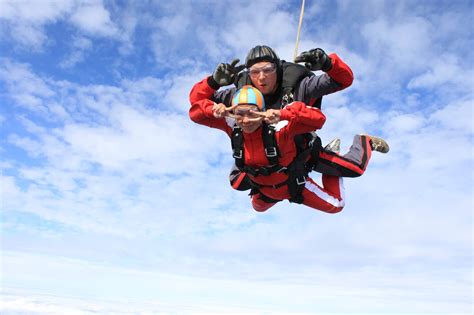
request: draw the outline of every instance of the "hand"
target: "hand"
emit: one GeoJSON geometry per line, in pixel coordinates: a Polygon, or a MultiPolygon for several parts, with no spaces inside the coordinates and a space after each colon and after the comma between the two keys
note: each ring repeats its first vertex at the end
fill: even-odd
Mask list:
{"type": "Polygon", "coordinates": [[[266,110],[268,111],[262,112],[256,111],[252,111],[252,113],[263,118],[264,122],[268,124],[275,124],[279,122],[280,120],[280,110],[270,109],[266,110]]]}
{"type": "Polygon", "coordinates": [[[305,62],[305,67],[313,71],[321,70],[326,72],[332,68],[332,62],[329,56],[320,48],[316,48],[309,51],[302,52],[300,55],[295,58],[295,63],[305,62]]]}
{"type": "Polygon", "coordinates": [[[224,104],[220,103],[219,104],[215,103],[213,104],[212,110],[214,117],[220,119],[220,118],[224,118],[227,114],[228,113],[227,108],[224,104]]]}
{"type": "Polygon", "coordinates": [[[218,65],[214,72],[212,76],[213,78],[219,86],[226,86],[228,85],[233,84],[237,74],[245,68],[245,65],[241,65],[235,66],[239,63],[240,59],[234,59],[230,64],[226,63],[222,63],[218,65]]]}

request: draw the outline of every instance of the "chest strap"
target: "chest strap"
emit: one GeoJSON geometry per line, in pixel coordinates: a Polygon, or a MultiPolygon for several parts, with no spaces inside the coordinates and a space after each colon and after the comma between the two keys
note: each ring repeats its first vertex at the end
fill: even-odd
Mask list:
{"type": "MultiPolygon", "coordinates": [[[[265,151],[266,156],[269,162],[270,166],[257,168],[251,167],[245,165],[244,142],[243,132],[241,128],[236,125],[233,129],[231,137],[231,141],[235,163],[239,170],[247,173],[255,177],[259,175],[267,176],[276,172],[283,172],[288,174],[288,178],[285,182],[270,186],[276,189],[287,184],[290,195],[290,202],[299,203],[303,203],[303,198],[302,194],[308,173],[305,164],[310,154],[310,148],[300,152],[288,167],[284,167],[278,164],[278,158],[280,155],[277,145],[274,127],[264,124],[262,127],[262,134],[265,151]]],[[[251,181],[253,187],[257,190],[260,185],[251,181]]]]}
{"type": "Polygon", "coordinates": [[[236,126],[233,129],[231,137],[231,143],[236,166],[243,171],[248,172],[256,177],[258,174],[267,175],[271,174],[271,173],[284,171],[282,167],[278,165],[278,159],[280,155],[277,145],[275,134],[275,127],[263,123],[262,128],[262,138],[266,157],[269,163],[270,167],[255,168],[255,175],[254,175],[250,169],[254,169],[245,165],[244,142],[243,132],[240,127],[236,126]]]}
{"type": "Polygon", "coordinates": [[[310,150],[308,149],[298,155],[288,166],[286,172],[288,175],[288,179],[285,181],[277,184],[271,185],[258,184],[254,182],[249,178],[250,183],[254,190],[257,190],[263,187],[269,187],[275,189],[277,189],[286,185],[288,186],[288,191],[290,195],[289,201],[295,203],[301,204],[304,200],[302,193],[304,189],[308,174],[308,170],[306,169],[305,164],[310,154],[310,150]]]}

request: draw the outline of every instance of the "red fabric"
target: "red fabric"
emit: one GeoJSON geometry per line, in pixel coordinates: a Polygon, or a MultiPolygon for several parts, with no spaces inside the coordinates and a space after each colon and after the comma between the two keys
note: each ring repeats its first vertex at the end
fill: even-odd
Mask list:
{"type": "Polygon", "coordinates": [[[342,178],[328,175],[322,175],[323,188],[310,178],[308,178],[302,194],[304,199],[303,204],[312,208],[329,213],[335,213],[339,212],[343,209],[344,205],[343,193],[342,178]],[[321,197],[320,194],[326,194],[326,197],[321,197]],[[319,195],[313,190],[319,190],[319,195]]]}
{"type": "Polygon", "coordinates": [[[340,90],[344,89],[350,86],[354,80],[354,76],[352,71],[350,67],[342,61],[342,60],[337,54],[333,53],[328,55],[331,59],[333,64],[331,70],[326,72],[329,76],[341,85],[340,90]]]}
{"type": "Polygon", "coordinates": [[[190,97],[191,107],[189,111],[189,115],[192,121],[196,123],[208,126],[213,128],[217,128],[222,130],[227,131],[226,126],[228,127],[224,119],[215,119],[212,113],[212,109],[214,102],[209,99],[216,90],[210,87],[207,82],[207,77],[195,85],[190,92],[190,97]]]}
{"type": "Polygon", "coordinates": [[[238,189],[244,178],[246,177],[246,173],[240,173],[233,183],[232,182],[232,186],[234,189],[238,189]]]}
{"type": "Polygon", "coordinates": [[[259,212],[263,212],[267,210],[277,203],[268,203],[260,199],[261,194],[260,193],[256,193],[258,194],[252,195],[251,200],[252,206],[254,209],[255,210],[259,212]]]}
{"type": "MultiPolygon", "coordinates": [[[[343,191],[342,180],[338,177],[326,175],[322,175],[323,187],[319,185],[310,178],[308,178],[302,193],[304,199],[303,204],[309,207],[328,213],[336,213],[341,211],[344,206],[343,191]]],[[[277,203],[268,203],[260,199],[260,193],[253,195],[251,200],[254,210],[260,212],[264,212],[276,204],[277,203]]]]}

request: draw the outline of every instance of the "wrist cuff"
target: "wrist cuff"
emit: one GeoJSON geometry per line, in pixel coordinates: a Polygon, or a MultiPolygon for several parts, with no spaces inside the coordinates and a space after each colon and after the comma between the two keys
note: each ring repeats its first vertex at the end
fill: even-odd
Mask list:
{"type": "Polygon", "coordinates": [[[326,60],[322,66],[321,70],[325,72],[330,71],[332,69],[332,65],[333,65],[331,57],[328,54],[326,60]]]}
{"type": "Polygon", "coordinates": [[[215,90],[217,90],[221,87],[220,86],[215,80],[212,75],[208,77],[207,82],[209,86],[215,90]]]}

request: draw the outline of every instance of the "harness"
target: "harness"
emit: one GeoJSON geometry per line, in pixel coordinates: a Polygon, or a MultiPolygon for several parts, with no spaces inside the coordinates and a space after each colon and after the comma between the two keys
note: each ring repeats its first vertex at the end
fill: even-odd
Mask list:
{"type": "MultiPolygon", "coordinates": [[[[276,172],[285,172],[288,176],[287,181],[270,187],[277,188],[287,185],[291,197],[290,202],[303,203],[303,198],[302,193],[308,173],[316,167],[321,147],[321,139],[314,133],[294,136],[294,140],[297,148],[297,156],[286,168],[278,164],[279,153],[275,137],[275,133],[274,126],[262,125],[262,135],[265,148],[265,153],[270,166],[266,167],[254,168],[245,165],[244,160],[243,137],[241,128],[237,126],[234,127],[231,138],[234,159],[237,167],[240,171],[245,172],[254,176],[262,175],[266,176],[276,172]],[[310,158],[308,162],[308,155],[310,158]]],[[[315,74],[303,66],[295,63],[281,61],[279,67],[281,70],[278,75],[278,79],[281,84],[280,96],[277,103],[278,108],[282,108],[294,101],[294,91],[302,79],[315,74]]],[[[239,74],[235,84],[238,89],[245,85],[252,84],[248,72],[244,71],[239,74]]],[[[262,185],[258,185],[249,179],[252,188],[250,194],[255,194],[262,185]]],[[[318,98],[311,106],[321,108],[321,104],[322,98],[318,98]]],[[[262,195],[265,202],[276,202],[278,201],[262,195]]]]}
{"type": "MultiPolygon", "coordinates": [[[[281,80],[282,95],[281,100],[281,108],[293,102],[294,101],[294,97],[293,93],[296,88],[302,79],[306,77],[312,76],[315,74],[303,66],[298,64],[289,62],[283,61],[281,65],[283,74],[281,80]]],[[[315,105],[313,106],[320,108],[321,98],[316,101],[317,103],[319,100],[319,106],[315,105]]]]}
{"type": "Polygon", "coordinates": [[[239,126],[234,126],[231,137],[231,142],[236,166],[241,171],[256,177],[260,175],[267,176],[276,173],[284,173],[288,175],[288,179],[281,183],[273,185],[260,185],[250,180],[253,192],[262,187],[271,187],[275,189],[287,185],[290,195],[289,202],[300,203],[304,202],[302,194],[308,173],[305,163],[311,153],[311,149],[307,149],[299,153],[291,163],[287,167],[279,165],[279,159],[280,153],[277,144],[274,126],[262,124],[262,138],[264,145],[264,150],[270,166],[264,167],[252,167],[245,165],[244,146],[244,139],[242,130],[239,126]]]}

